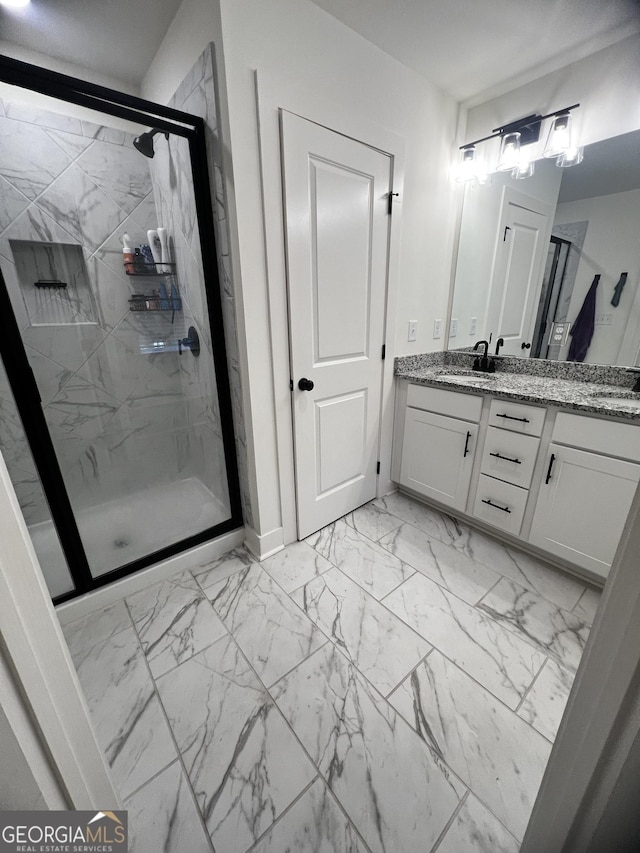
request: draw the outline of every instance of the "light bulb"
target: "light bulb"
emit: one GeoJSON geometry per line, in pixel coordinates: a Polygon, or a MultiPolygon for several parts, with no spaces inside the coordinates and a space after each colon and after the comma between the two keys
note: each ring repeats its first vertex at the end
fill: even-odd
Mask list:
{"type": "Polygon", "coordinates": [[[0,0],[0,5],[11,8],[24,8],[30,4],[31,0],[0,0]]]}
{"type": "Polygon", "coordinates": [[[573,146],[558,156],[556,163],[557,166],[562,167],[569,167],[580,164],[583,161],[584,151],[583,147],[573,146]]]}
{"type": "Polygon", "coordinates": [[[571,148],[571,118],[569,113],[563,113],[555,118],[550,129],[546,145],[542,155],[546,158],[550,158],[557,157],[571,148]]]}
{"type": "Polygon", "coordinates": [[[478,172],[478,164],[476,158],[476,150],[475,145],[462,150],[462,158],[459,164],[456,179],[459,182],[466,182],[476,179],[478,172]]]}
{"type": "Polygon", "coordinates": [[[507,133],[502,137],[500,157],[496,169],[498,172],[511,171],[518,166],[520,159],[520,132],[507,133]]]}

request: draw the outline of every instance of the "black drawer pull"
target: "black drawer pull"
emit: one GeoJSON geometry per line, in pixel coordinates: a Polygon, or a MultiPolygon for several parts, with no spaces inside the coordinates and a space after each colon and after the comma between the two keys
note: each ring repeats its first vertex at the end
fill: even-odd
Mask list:
{"type": "Polygon", "coordinates": [[[498,452],[491,452],[489,455],[503,460],[511,462],[515,464],[522,464],[521,460],[513,458],[506,457],[502,455],[498,452]]]}
{"type": "Polygon", "coordinates": [[[545,481],[545,484],[548,484],[550,482],[552,470],[554,464],[555,458],[555,454],[551,454],[549,465],[545,481]]]}
{"type": "Polygon", "coordinates": [[[530,423],[529,419],[526,418],[514,417],[507,414],[497,414],[496,417],[498,417],[508,419],[525,423],[530,423]]]}
{"type": "Polygon", "coordinates": [[[465,458],[469,451],[468,447],[469,441],[471,437],[471,432],[467,430],[465,445],[463,456],[463,458],[465,458]]]}
{"type": "Polygon", "coordinates": [[[490,499],[482,499],[482,502],[494,508],[502,511],[507,513],[511,513],[511,511],[508,507],[504,507],[493,503],[490,499]]]}

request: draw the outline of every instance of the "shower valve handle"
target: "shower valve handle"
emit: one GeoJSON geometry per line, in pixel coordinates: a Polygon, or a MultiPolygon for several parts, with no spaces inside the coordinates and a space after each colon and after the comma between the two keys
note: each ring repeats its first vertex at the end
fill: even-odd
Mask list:
{"type": "Polygon", "coordinates": [[[193,326],[189,327],[187,337],[178,340],[178,347],[179,355],[182,355],[183,348],[188,348],[195,357],[199,356],[200,352],[200,343],[198,334],[195,328],[193,326]]]}

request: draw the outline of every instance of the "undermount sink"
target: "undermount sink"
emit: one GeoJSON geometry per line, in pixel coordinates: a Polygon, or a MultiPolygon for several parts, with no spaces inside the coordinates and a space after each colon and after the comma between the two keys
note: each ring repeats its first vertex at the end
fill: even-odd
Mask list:
{"type": "Polygon", "coordinates": [[[461,374],[440,374],[437,378],[445,381],[449,381],[471,385],[476,385],[483,384],[488,380],[495,378],[494,374],[485,374],[481,376],[461,374]]]}
{"type": "Polygon", "coordinates": [[[618,406],[640,410],[640,398],[630,398],[619,396],[611,396],[605,394],[596,396],[593,398],[596,402],[610,404],[618,406]]]}

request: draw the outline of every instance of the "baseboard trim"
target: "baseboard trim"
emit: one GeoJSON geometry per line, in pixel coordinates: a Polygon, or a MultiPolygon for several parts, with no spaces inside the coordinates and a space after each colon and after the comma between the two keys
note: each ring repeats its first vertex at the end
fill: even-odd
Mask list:
{"type": "Polygon", "coordinates": [[[208,563],[233,549],[242,545],[245,539],[245,529],[241,527],[208,542],[190,549],[169,559],[73,600],[55,607],[59,621],[63,625],[106,607],[153,584],[167,579],[182,571],[201,567],[205,569],[208,563]]]}
{"type": "Polygon", "coordinates": [[[284,531],[283,527],[279,527],[267,533],[260,535],[250,527],[245,527],[245,533],[246,537],[244,543],[246,548],[260,561],[262,561],[270,556],[284,549],[284,531]]]}

